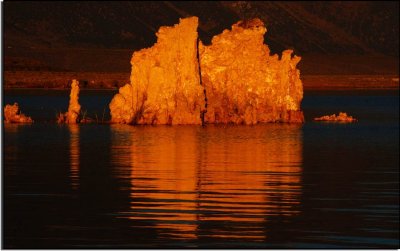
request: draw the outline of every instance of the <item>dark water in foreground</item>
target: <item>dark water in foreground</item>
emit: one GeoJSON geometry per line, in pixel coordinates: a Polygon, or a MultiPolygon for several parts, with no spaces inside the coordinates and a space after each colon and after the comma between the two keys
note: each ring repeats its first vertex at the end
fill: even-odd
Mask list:
{"type": "MultiPolygon", "coordinates": [[[[33,125],[5,125],[3,135],[3,248],[252,248],[399,248],[399,92],[369,92],[348,93],[336,92],[306,93],[303,106],[308,121],[303,125],[270,124],[253,126],[146,126],[102,125],[93,124],[69,126],[50,123],[44,120],[54,119],[56,111],[67,110],[68,94],[60,92],[19,92],[4,93],[5,103],[19,102],[23,112],[37,120],[33,125]],[[358,123],[346,124],[315,123],[310,118],[339,112],[345,111],[359,119],[358,123]]],[[[83,93],[80,98],[82,108],[101,116],[113,93],[83,93]]],[[[110,111],[105,110],[105,120],[110,111]]]]}

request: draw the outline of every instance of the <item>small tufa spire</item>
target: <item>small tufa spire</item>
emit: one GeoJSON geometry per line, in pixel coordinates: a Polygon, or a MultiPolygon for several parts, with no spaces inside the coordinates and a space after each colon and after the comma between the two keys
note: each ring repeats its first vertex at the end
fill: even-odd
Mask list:
{"type": "Polygon", "coordinates": [[[70,98],[68,110],[65,114],[61,113],[58,115],[57,122],[60,123],[74,124],[78,123],[78,118],[80,111],[81,107],[78,100],[79,98],[79,83],[75,78],[72,82],[71,87],[70,98]]]}

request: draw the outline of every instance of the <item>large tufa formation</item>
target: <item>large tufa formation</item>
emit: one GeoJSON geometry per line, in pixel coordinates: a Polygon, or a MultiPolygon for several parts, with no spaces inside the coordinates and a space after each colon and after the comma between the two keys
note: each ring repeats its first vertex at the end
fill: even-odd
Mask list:
{"type": "Polygon", "coordinates": [[[20,110],[18,104],[19,103],[15,103],[12,105],[7,104],[4,109],[4,122],[7,123],[33,123],[33,120],[29,117],[20,112],[20,110]]]}
{"type": "Polygon", "coordinates": [[[304,118],[300,106],[303,95],[303,89],[299,71],[296,67],[301,57],[293,56],[291,50],[284,51],[281,58],[276,55],[271,56],[268,46],[263,43],[266,30],[264,23],[260,20],[242,21],[232,26],[232,30],[226,30],[221,34],[213,38],[211,45],[205,46],[200,43],[198,47],[197,31],[198,21],[197,17],[181,19],[179,24],[172,27],[161,27],[157,34],[158,40],[154,46],[134,53],[131,61],[132,70],[130,83],[121,88],[110,104],[112,122],[118,123],[141,124],[183,124],[218,123],[253,124],[260,122],[303,122],[304,118]]]}
{"type": "Polygon", "coordinates": [[[200,84],[200,80],[197,53],[197,42],[198,36],[197,32],[198,20],[197,16],[190,18],[180,19],[180,23],[172,27],[161,27],[157,34],[157,42],[153,47],[134,52],[131,61],[132,69],[130,83],[120,88],[119,93],[115,95],[109,106],[111,111],[111,121],[117,123],[140,124],[201,124],[200,113],[205,107],[203,89],[200,84]]]}
{"type": "Polygon", "coordinates": [[[263,43],[266,30],[263,22],[258,19],[245,22],[241,21],[233,25],[231,30],[224,30],[223,33],[214,37],[210,46],[199,45],[202,79],[207,95],[207,112],[204,119],[208,123],[216,123],[255,124],[259,122],[304,122],[303,114],[300,110],[300,104],[303,97],[303,89],[299,71],[295,68],[301,58],[296,56],[291,57],[292,51],[288,50],[283,52],[281,59],[276,55],[270,56],[268,46],[263,43]]]}
{"type": "Polygon", "coordinates": [[[60,113],[58,117],[58,123],[76,124],[78,122],[78,118],[80,111],[81,106],[80,105],[78,100],[79,98],[79,83],[75,78],[72,82],[71,87],[70,98],[68,110],[65,114],[60,113]]]}

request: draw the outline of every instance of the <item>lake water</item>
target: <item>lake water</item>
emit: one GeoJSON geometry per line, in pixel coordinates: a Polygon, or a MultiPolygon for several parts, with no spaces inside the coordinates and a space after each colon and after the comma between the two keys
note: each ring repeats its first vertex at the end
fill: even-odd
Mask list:
{"type": "MultiPolygon", "coordinates": [[[[270,124],[251,126],[138,126],[95,124],[73,125],[58,125],[54,123],[56,112],[68,110],[68,91],[34,91],[21,90],[4,92],[4,103],[18,102],[23,112],[32,117],[36,122],[31,125],[3,125],[3,248],[287,248],[399,248],[399,91],[317,92],[306,92],[302,105],[306,118],[304,125],[270,124]],[[313,117],[331,114],[344,111],[360,120],[356,124],[313,123],[313,117]]],[[[100,121],[109,119],[108,104],[114,92],[81,91],[80,102],[87,115],[100,121]]]]}

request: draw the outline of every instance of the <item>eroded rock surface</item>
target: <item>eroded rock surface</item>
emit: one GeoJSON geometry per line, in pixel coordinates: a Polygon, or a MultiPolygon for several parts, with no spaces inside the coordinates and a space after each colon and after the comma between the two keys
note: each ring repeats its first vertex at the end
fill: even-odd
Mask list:
{"type": "Polygon", "coordinates": [[[202,82],[205,86],[208,103],[205,118],[206,123],[216,123],[255,124],[259,122],[303,122],[304,118],[300,106],[303,95],[303,87],[299,76],[301,72],[295,67],[301,58],[297,56],[292,57],[292,50],[287,50],[282,53],[281,59],[276,55],[270,56],[270,50],[264,43],[264,36],[266,29],[263,22],[259,18],[245,22],[241,21],[233,25],[231,30],[224,30],[223,33],[214,37],[210,46],[199,45],[200,55],[202,82]]]}
{"type": "Polygon", "coordinates": [[[153,47],[134,52],[131,61],[132,69],[130,83],[120,88],[119,93],[114,96],[109,106],[111,111],[111,121],[117,123],[140,124],[201,124],[200,113],[205,108],[203,88],[200,84],[199,69],[197,55],[197,42],[198,36],[197,32],[198,22],[198,17],[192,17],[190,18],[180,19],[180,23],[172,27],[161,27],[157,33],[157,42],[153,47]]]}
{"type": "Polygon", "coordinates": [[[4,122],[7,123],[33,123],[33,120],[29,117],[25,115],[22,113],[21,112],[19,108],[18,103],[15,103],[12,105],[7,104],[4,108],[4,122]]]}
{"type": "Polygon", "coordinates": [[[76,124],[78,122],[78,118],[79,116],[81,107],[79,103],[79,91],[80,91],[79,87],[79,83],[75,78],[72,82],[71,87],[70,97],[68,110],[67,112],[63,114],[59,114],[58,119],[58,123],[76,124]]]}
{"type": "Polygon", "coordinates": [[[202,119],[207,123],[255,124],[259,122],[303,122],[304,118],[300,106],[303,96],[303,87],[300,78],[300,73],[296,66],[301,58],[296,56],[292,57],[292,50],[283,51],[281,58],[276,55],[271,56],[268,46],[264,44],[264,36],[266,29],[263,22],[258,19],[238,23],[233,25],[231,30],[226,30],[221,34],[214,37],[211,45],[205,46],[198,42],[198,37],[197,33],[198,21],[197,17],[183,19],[173,27],[161,27],[157,34],[158,40],[154,46],[134,53],[131,60],[132,68],[130,83],[120,88],[119,93],[115,95],[109,106],[113,123],[142,124],[202,124],[202,119]]]}
{"type": "Polygon", "coordinates": [[[333,115],[328,115],[316,118],[313,119],[316,121],[321,121],[338,122],[353,122],[357,121],[356,119],[346,113],[342,112],[340,112],[339,115],[331,114],[333,115]]]}

